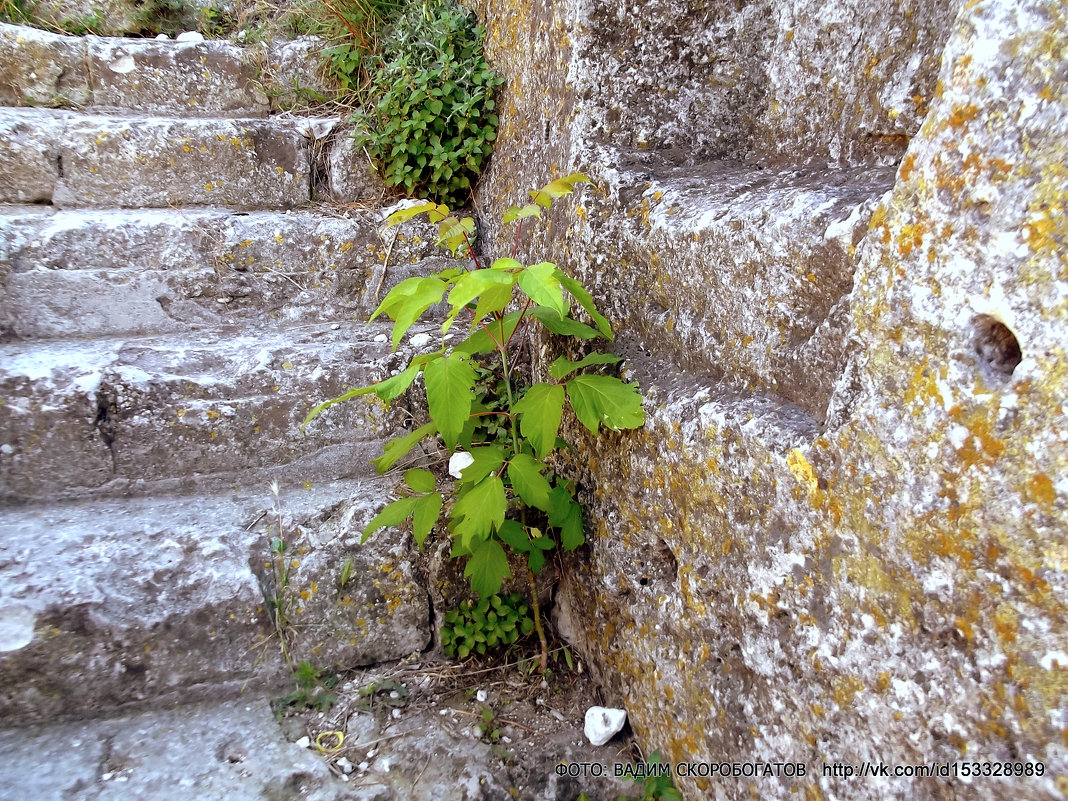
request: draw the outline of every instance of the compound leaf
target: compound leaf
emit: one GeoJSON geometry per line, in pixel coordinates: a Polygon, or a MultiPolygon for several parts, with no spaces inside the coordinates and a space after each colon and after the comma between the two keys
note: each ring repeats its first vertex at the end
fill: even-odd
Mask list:
{"type": "Polygon", "coordinates": [[[426,493],[434,491],[436,484],[436,480],[433,474],[429,470],[415,468],[404,471],[404,480],[408,487],[415,492],[426,493]]]}
{"type": "Polygon", "coordinates": [[[455,447],[456,441],[469,417],[473,395],[472,390],[477,378],[476,373],[463,353],[454,353],[449,356],[430,362],[423,370],[430,416],[436,424],[446,445],[450,450],[455,447]]]}
{"type": "Polygon", "coordinates": [[[378,529],[397,525],[409,517],[415,504],[420,499],[407,497],[392,502],[383,508],[365,527],[361,539],[361,543],[365,542],[378,529]]]}
{"type": "Polygon", "coordinates": [[[494,539],[490,539],[477,546],[469,558],[465,570],[465,576],[469,578],[472,587],[482,599],[497,594],[500,590],[503,580],[511,576],[506,554],[498,541],[494,539]]]}
{"type": "Polygon", "coordinates": [[[635,383],[628,384],[614,377],[598,375],[580,375],[566,382],[567,392],[572,408],[579,420],[591,433],[596,434],[600,423],[613,430],[637,428],[644,424],[644,411],[641,405],[642,397],[635,383]]]}
{"type": "Polygon", "coordinates": [[[581,506],[575,501],[571,493],[562,487],[556,486],[550,493],[550,506],[548,514],[550,524],[559,529],[561,533],[561,544],[565,550],[570,551],[580,546],[584,541],[581,506]]]}
{"type": "Polygon", "coordinates": [[[528,553],[531,549],[531,543],[522,525],[517,521],[511,519],[503,521],[497,532],[498,537],[514,551],[518,553],[528,553]]]}
{"type": "Polygon", "coordinates": [[[614,339],[611,327],[607,319],[597,309],[589,292],[575,279],[558,269],[555,277],[579,303],[590,316],[603,336],[610,340],[614,339]]]}
{"type": "Polygon", "coordinates": [[[418,428],[409,434],[392,440],[387,443],[381,456],[373,460],[377,472],[383,473],[390,469],[394,464],[411,451],[414,446],[425,437],[430,436],[437,432],[437,425],[432,421],[418,428]]]}
{"type": "Polygon", "coordinates": [[[537,304],[554,310],[563,318],[567,313],[561,285],[555,274],[559,272],[554,264],[547,262],[543,262],[526,268],[518,274],[518,282],[522,290],[537,304]]]}
{"type": "Polygon", "coordinates": [[[443,501],[441,493],[434,492],[417,499],[413,507],[413,535],[417,543],[421,547],[437,520],[441,510],[443,501]]]}
{"type": "Polygon", "coordinates": [[[523,437],[529,440],[540,458],[544,458],[555,446],[561,419],[564,400],[564,387],[554,384],[540,383],[532,386],[523,397],[514,405],[514,411],[520,415],[520,431],[523,437]]]}
{"type": "Polygon", "coordinates": [[[504,451],[500,446],[472,447],[468,452],[474,460],[471,464],[461,470],[461,483],[477,483],[490,474],[498,470],[504,461],[504,451]]]}
{"type": "Polygon", "coordinates": [[[583,340],[595,339],[601,336],[598,331],[583,323],[577,321],[568,316],[561,316],[556,310],[542,306],[537,306],[529,311],[530,316],[536,318],[551,332],[565,336],[573,336],[583,340]]]}
{"type": "Polygon", "coordinates": [[[527,505],[544,511],[548,511],[551,487],[547,479],[543,476],[541,471],[545,468],[544,464],[529,454],[521,453],[513,456],[508,465],[507,472],[513,488],[522,501],[527,505]]]}
{"type": "Polygon", "coordinates": [[[495,527],[499,527],[503,522],[507,506],[503,483],[498,476],[488,476],[461,495],[453,507],[451,517],[455,522],[454,531],[465,548],[471,549],[472,539],[483,540],[488,538],[495,527]]]}
{"type": "Polygon", "coordinates": [[[576,362],[562,357],[558,358],[550,365],[549,372],[551,377],[557,380],[561,380],[577,370],[591,365],[614,364],[624,360],[623,358],[613,354],[599,353],[593,353],[576,362]]]}

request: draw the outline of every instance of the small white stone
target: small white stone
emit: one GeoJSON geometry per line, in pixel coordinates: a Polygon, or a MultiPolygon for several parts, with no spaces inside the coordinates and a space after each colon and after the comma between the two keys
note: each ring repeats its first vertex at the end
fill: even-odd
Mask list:
{"type": "Polygon", "coordinates": [[[230,297],[220,297],[216,298],[216,302],[220,304],[229,304],[234,299],[230,297]]]}
{"type": "Polygon", "coordinates": [[[21,605],[13,604],[0,608],[0,653],[16,651],[30,644],[33,640],[36,616],[32,610],[21,605]]]}
{"type": "Polygon", "coordinates": [[[199,31],[187,31],[176,35],[176,41],[181,42],[202,42],[206,39],[199,31]]]}
{"type": "Polygon", "coordinates": [[[161,33],[155,37],[156,40],[165,41],[169,41],[170,37],[167,34],[161,33]]]}
{"type": "Polygon", "coordinates": [[[462,471],[467,467],[474,463],[474,458],[470,453],[462,451],[456,451],[450,458],[448,467],[448,471],[451,476],[458,479],[462,477],[462,471]]]}
{"type": "Polygon", "coordinates": [[[585,717],[584,734],[591,744],[598,746],[604,745],[617,733],[621,730],[626,720],[626,711],[622,709],[594,706],[587,710],[585,717]]]}
{"type": "Polygon", "coordinates": [[[14,448],[10,444],[6,443],[0,447],[0,454],[8,456],[12,455],[14,452],[14,448]]]}
{"type": "Polygon", "coordinates": [[[384,334],[379,334],[374,337],[374,341],[377,342],[383,342],[387,341],[388,337],[384,334]]]}
{"type": "Polygon", "coordinates": [[[476,693],[476,698],[477,702],[481,703],[485,703],[487,699],[487,694],[485,690],[480,689],[476,693]]]}
{"type": "Polygon", "coordinates": [[[369,761],[363,761],[357,766],[359,771],[364,772],[369,768],[369,761]]]}
{"type": "Polygon", "coordinates": [[[431,340],[431,335],[424,333],[417,333],[410,338],[410,343],[413,347],[420,348],[428,344],[431,340]]]}
{"type": "Polygon", "coordinates": [[[133,57],[127,54],[119,57],[109,63],[109,69],[114,72],[120,74],[127,74],[136,69],[136,64],[133,57]]]}
{"type": "Polygon", "coordinates": [[[396,709],[392,710],[392,717],[395,719],[400,719],[401,715],[401,711],[399,709],[396,709]]]}
{"type": "Polygon", "coordinates": [[[339,330],[341,326],[340,326],[339,322],[331,325],[331,330],[339,330]]]}
{"type": "Polygon", "coordinates": [[[302,748],[311,748],[311,741],[309,736],[303,736],[294,743],[298,746],[302,748]]]}
{"type": "Polygon", "coordinates": [[[348,774],[354,770],[354,766],[344,755],[335,762],[337,766],[343,773],[348,774]]]}

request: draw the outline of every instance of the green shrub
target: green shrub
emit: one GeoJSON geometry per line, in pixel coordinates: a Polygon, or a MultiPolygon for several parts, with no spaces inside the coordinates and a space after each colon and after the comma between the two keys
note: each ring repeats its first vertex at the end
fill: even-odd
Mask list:
{"type": "MultiPolygon", "coordinates": [[[[493,72],[482,53],[484,30],[455,0],[433,2],[409,4],[395,21],[372,70],[371,94],[375,98],[369,108],[355,114],[357,144],[366,149],[388,185],[403,189],[404,193],[451,205],[464,205],[495,141],[498,118],[494,113],[494,89],[504,81],[493,72]]],[[[342,80],[351,85],[359,65],[351,45],[348,50],[335,49],[328,57],[342,80]]]]}

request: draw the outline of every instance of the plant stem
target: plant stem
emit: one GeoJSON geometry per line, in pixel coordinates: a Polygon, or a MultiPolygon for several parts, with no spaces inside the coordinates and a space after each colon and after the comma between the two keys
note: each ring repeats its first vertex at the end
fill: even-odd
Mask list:
{"type": "Polygon", "coordinates": [[[535,630],[538,636],[541,649],[540,663],[540,670],[544,671],[547,667],[548,655],[548,646],[546,636],[541,623],[538,594],[535,577],[533,573],[528,567],[527,573],[530,586],[531,600],[531,605],[533,613],[533,619],[535,630]]]}

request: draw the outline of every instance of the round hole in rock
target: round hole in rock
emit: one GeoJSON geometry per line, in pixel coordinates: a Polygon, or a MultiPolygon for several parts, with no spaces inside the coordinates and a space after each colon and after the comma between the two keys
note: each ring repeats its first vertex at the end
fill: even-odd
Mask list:
{"type": "Polygon", "coordinates": [[[1004,323],[989,315],[980,315],[973,321],[974,339],[974,347],[983,368],[1001,379],[1008,379],[1022,359],[1022,353],[1018,339],[1004,323]]]}

